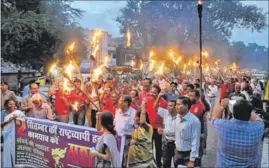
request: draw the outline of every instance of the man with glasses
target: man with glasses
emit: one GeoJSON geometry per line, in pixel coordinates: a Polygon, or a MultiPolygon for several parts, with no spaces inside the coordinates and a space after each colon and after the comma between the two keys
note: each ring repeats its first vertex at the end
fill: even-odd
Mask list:
{"type": "Polygon", "coordinates": [[[21,110],[26,112],[26,116],[29,117],[33,117],[33,111],[32,111],[34,106],[32,102],[32,96],[36,94],[40,94],[42,101],[42,102],[47,103],[47,98],[39,92],[39,88],[37,84],[35,83],[31,83],[29,86],[30,90],[30,94],[29,94],[25,96],[23,101],[22,103],[21,110]]]}

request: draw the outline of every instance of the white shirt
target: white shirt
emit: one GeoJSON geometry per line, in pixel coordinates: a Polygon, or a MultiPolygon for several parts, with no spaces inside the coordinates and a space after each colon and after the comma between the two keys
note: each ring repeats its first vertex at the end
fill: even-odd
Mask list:
{"type": "MultiPolygon", "coordinates": [[[[91,107],[93,110],[96,110],[96,111],[99,110],[97,108],[99,108],[100,109],[99,101],[98,100],[93,102],[93,104],[91,103],[91,107]],[[95,104],[93,105],[93,104],[95,104]],[[94,105],[96,105],[94,106],[94,105]],[[96,108],[96,107],[98,107],[96,108]]],[[[94,90],[92,92],[90,96],[91,96],[91,98],[96,98],[97,97],[97,94],[96,91],[94,90]]]]}
{"type": "Polygon", "coordinates": [[[165,138],[169,141],[175,141],[175,134],[176,124],[176,120],[177,116],[172,116],[167,109],[161,108],[159,106],[158,110],[158,114],[163,118],[164,128],[164,134],[165,138]]]}
{"type": "Polygon", "coordinates": [[[211,97],[216,97],[218,91],[218,87],[215,85],[209,85],[208,88],[209,88],[208,91],[208,97],[213,98],[211,97]],[[209,89],[210,89],[210,90],[209,91],[209,89]]]}
{"type": "Polygon", "coordinates": [[[257,84],[256,86],[253,84],[251,84],[251,86],[253,90],[253,94],[261,94],[261,89],[260,84],[257,84]]]}
{"type": "Polygon", "coordinates": [[[134,126],[134,122],[136,114],[136,110],[130,107],[127,111],[126,113],[122,113],[122,110],[118,108],[115,113],[114,123],[115,129],[117,133],[119,136],[128,135],[132,135],[133,132],[135,128],[134,126]]]}
{"type": "Polygon", "coordinates": [[[176,150],[181,152],[184,151],[191,151],[190,156],[190,160],[193,161],[199,156],[200,139],[201,129],[201,124],[198,118],[189,112],[183,117],[183,120],[178,114],[176,121],[176,129],[175,138],[176,150]]]}

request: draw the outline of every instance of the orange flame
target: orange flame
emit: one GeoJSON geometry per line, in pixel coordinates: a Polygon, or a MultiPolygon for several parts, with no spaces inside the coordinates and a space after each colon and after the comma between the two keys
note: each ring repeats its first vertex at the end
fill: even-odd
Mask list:
{"type": "Polygon", "coordinates": [[[74,42],[68,47],[69,51],[73,51],[73,50],[75,46],[75,42],[74,42]]]}
{"type": "Polygon", "coordinates": [[[156,73],[159,75],[162,75],[164,71],[164,64],[163,62],[156,73]]]}
{"type": "Polygon", "coordinates": [[[130,47],[131,45],[131,34],[129,28],[127,31],[127,47],[130,47]]]}
{"type": "Polygon", "coordinates": [[[151,58],[155,55],[154,51],[150,51],[149,55],[149,59],[153,59],[151,58]]]}
{"type": "Polygon", "coordinates": [[[57,65],[57,63],[53,63],[49,71],[52,75],[53,74],[55,69],[57,65]]]}
{"type": "Polygon", "coordinates": [[[74,102],[73,106],[72,104],[73,110],[78,111],[78,107],[79,103],[78,102],[74,102]]]}
{"type": "Polygon", "coordinates": [[[71,77],[72,73],[72,72],[74,69],[73,63],[71,60],[68,66],[67,66],[65,71],[68,76],[71,77]]]}
{"type": "Polygon", "coordinates": [[[131,66],[134,67],[135,65],[135,63],[132,59],[131,61],[131,66]]]}

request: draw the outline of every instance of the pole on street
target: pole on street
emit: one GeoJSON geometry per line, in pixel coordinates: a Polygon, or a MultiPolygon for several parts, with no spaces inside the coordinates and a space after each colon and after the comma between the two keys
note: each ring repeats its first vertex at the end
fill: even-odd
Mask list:
{"type": "Polygon", "coordinates": [[[202,89],[203,79],[202,64],[202,12],[203,6],[201,1],[199,0],[198,3],[198,7],[197,5],[198,10],[199,24],[199,29],[200,41],[199,39],[200,47],[200,59],[199,63],[200,73],[200,93],[202,97],[202,89]]]}

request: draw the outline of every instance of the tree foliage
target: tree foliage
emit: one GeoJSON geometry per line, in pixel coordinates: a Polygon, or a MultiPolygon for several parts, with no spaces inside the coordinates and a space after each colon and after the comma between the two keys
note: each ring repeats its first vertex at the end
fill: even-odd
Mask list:
{"type": "Polygon", "coordinates": [[[60,58],[64,58],[64,53],[65,45],[76,39],[79,44],[75,52],[82,58],[86,56],[87,46],[83,30],[76,24],[75,19],[80,17],[82,15],[82,11],[71,7],[69,2],[58,0],[52,1],[30,0],[4,0],[1,5],[1,32],[2,36],[1,41],[1,45],[2,59],[16,64],[32,66],[33,68],[38,69],[46,65],[53,60],[54,56],[58,56],[60,58]]]}
{"type": "MultiPolygon", "coordinates": [[[[126,6],[122,8],[120,14],[116,20],[120,25],[121,32],[123,33],[127,27],[132,29],[135,37],[141,41],[145,47],[153,45],[156,46],[163,46],[173,44],[175,44],[184,48],[190,46],[198,45],[199,37],[197,5],[197,1],[156,1],[128,0],[126,6]]],[[[214,1],[203,1],[203,15],[202,19],[203,27],[203,39],[204,43],[226,43],[232,35],[232,30],[237,27],[249,28],[256,31],[260,31],[267,27],[266,22],[266,16],[261,9],[253,5],[244,5],[239,1],[231,1],[218,0],[214,1]]]]}

